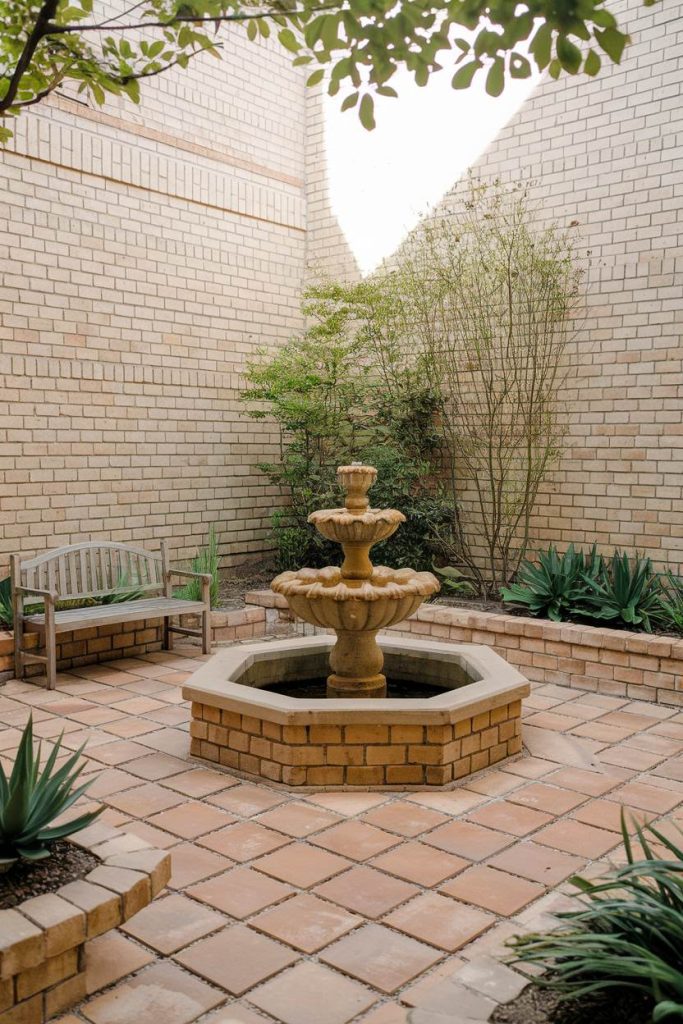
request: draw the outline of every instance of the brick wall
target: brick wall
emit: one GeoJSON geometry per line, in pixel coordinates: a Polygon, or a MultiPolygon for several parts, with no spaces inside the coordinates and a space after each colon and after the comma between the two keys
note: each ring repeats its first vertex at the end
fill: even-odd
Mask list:
{"type": "Polygon", "coordinates": [[[63,96],[41,105],[16,122],[16,137],[8,151],[1,153],[0,236],[3,276],[0,286],[0,384],[5,402],[0,413],[0,574],[16,549],[26,555],[91,536],[154,545],[166,536],[175,557],[187,557],[204,541],[209,523],[217,522],[224,562],[241,562],[264,548],[273,496],[254,464],[274,451],[272,427],[245,419],[237,394],[244,362],[260,346],[275,346],[300,326],[299,302],[305,262],[304,79],[274,42],[249,44],[240,28],[225,33],[225,61],[202,58],[188,69],[146,83],[141,108],[114,98],[101,112],[63,96]]]}
{"type": "MultiPolygon", "coordinates": [[[[633,37],[619,68],[606,62],[598,78],[564,76],[558,83],[545,78],[473,168],[483,179],[533,180],[532,198],[539,203],[538,225],[555,220],[568,227],[574,221],[579,250],[586,273],[587,301],[571,356],[572,366],[563,400],[569,417],[563,459],[543,487],[533,524],[533,544],[597,542],[607,550],[616,545],[647,552],[660,563],[683,564],[683,404],[681,400],[683,300],[683,5],[680,0],[645,8],[640,0],[617,0],[614,6],[633,37]]],[[[339,275],[350,276],[345,249],[321,221],[308,221],[326,267],[336,264],[339,275]]],[[[436,213],[459,203],[465,183],[457,182],[436,213]]],[[[466,489],[462,495],[465,509],[474,507],[466,489]]]]}

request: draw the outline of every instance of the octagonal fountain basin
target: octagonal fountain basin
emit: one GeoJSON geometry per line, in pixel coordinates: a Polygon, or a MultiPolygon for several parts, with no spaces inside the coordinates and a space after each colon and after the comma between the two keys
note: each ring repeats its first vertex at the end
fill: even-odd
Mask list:
{"type": "Polygon", "coordinates": [[[489,648],[481,645],[444,643],[385,635],[380,637],[389,696],[381,698],[322,697],[334,637],[326,635],[252,644],[222,649],[189,679],[183,688],[183,697],[192,701],[191,754],[251,777],[265,779],[291,787],[324,788],[403,788],[444,787],[520,752],[521,700],[530,693],[527,679],[489,648]]]}

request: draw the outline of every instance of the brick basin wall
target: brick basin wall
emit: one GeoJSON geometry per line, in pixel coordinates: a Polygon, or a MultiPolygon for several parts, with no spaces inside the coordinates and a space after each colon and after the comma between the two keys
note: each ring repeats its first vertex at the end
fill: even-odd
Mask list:
{"type": "MultiPolygon", "coordinates": [[[[410,619],[390,631],[402,635],[430,636],[442,641],[483,644],[490,647],[532,681],[551,683],[604,694],[649,700],[665,704],[683,706],[683,639],[601,627],[596,627],[511,615],[430,604],[424,606],[410,619]]],[[[263,591],[246,594],[246,601],[279,610],[281,617],[288,617],[287,605],[282,596],[263,591]]]]}
{"type": "Polygon", "coordinates": [[[288,725],[192,702],[191,754],[257,778],[266,778],[288,786],[325,787],[362,787],[367,788],[443,786],[485,768],[521,751],[521,701],[516,700],[455,722],[435,725],[411,724],[400,725],[386,724],[288,725]]]}
{"type": "Polygon", "coordinates": [[[142,840],[97,823],[79,834],[77,843],[101,858],[101,863],[82,879],[65,884],[53,893],[41,895],[24,901],[12,909],[0,910],[0,1024],[40,1024],[62,1013],[86,996],[85,954],[87,941],[118,926],[149,904],[170,879],[171,862],[169,853],[152,848],[142,840]]]}

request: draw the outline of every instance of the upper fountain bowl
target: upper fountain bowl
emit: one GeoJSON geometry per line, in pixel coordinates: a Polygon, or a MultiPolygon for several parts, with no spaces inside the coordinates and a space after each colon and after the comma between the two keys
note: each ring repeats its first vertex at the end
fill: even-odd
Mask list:
{"type": "Polygon", "coordinates": [[[353,512],[343,506],[342,508],[319,510],[310,514],[308,519],[325,538],[340,544],[361,544],[370,545],[389,538],[405,520],[405,516],[399,511],[391,509],[368,509],[364,511],[353,512]]]}

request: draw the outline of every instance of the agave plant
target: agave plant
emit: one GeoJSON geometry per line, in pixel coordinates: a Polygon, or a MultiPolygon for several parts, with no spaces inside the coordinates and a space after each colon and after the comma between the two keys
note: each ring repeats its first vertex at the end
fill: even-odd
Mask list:
{"type": "Polygon", "coordinates": [[[659,575],[655,572],[650,559],[636,556],[631,560],[626,553],[615,551],[605,573],[599,578],[584,577],[586,588],[579,611],[585,616],[596,620],[614,622],[622,626],[639,627],[651,633],[653,625],[663,622],[662,591],[659,575]]]}
{"type": "Polygon", "coordinates": [[[678,633],[683,634],[683,577],[669,572],[662,586],[662,599],[661,603],[664,627],[678,633]]]}
{"type": "Polygon", "coordinates": [[[556,914],[561,924],[556,931],[517,937],[511,941],[515,961],[539,965],[548,973],[534,980],[537,984],[554,989],[567,998],[580,998],[594,993],[627,988],[643,993],[652,999],[652,1019],[656,1024],[683,1020],[683,850],[651,825],[646,829],[671,856],[670,860],[654,852],[642,827],[635,825],[643,857],[636,861],[623,812],[621,826],[628,863],[605,879],[592,882],[578,877],[571,880],[578,890],[582,908],[556,914]]]}
{"type": "Polygon", "coordinates": [[[556,621],[567,621],[587,593],[588,581],[599,581],[604,571],[604,564],[594,545],[587,554],[571,545],[562,556],[552,544],[546,552],[540,552],[537,563],[525,560],[519,570],[516,581],[508,587],[501,588],[501,595],[504,601],[535,616],[546,617],[556,621]]]}
{"type": "Polygon", "coordinates": [[[83,747],[70,756],[61,767],[54,770],[61,748],[62,734],[55,743],[41,770],[41,743],[34,751],[32,715],[23,732],[11,774],[8,778],[0,763],[0,871],[8,869],[19,858],[35,861],[49,857],[51,842],[73,834],[90,825],[101,812],[103,807],[85,813],[55,827],[50,824],[69,809],[87,790],[92,780],[74,786],[84,766],[78,763],[83,747]]]}
{"type": "MultiPolygon", "coordinates": [[[[207,545],[198,550],[190,564],[191,571],[206,574],[211,574],[212,578],[210,589],[210,604],[212,609],[218,605],[220,593],[219,564],[219,545],[215,527],[212,523],[209,529],[207,545]]],[[[197,579],[190,579],[183,587],[176,590],[175,596],[190,600],[201,600],[201,581],[197,579]]]]}

